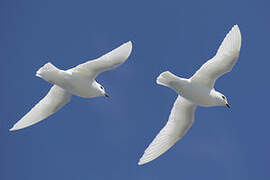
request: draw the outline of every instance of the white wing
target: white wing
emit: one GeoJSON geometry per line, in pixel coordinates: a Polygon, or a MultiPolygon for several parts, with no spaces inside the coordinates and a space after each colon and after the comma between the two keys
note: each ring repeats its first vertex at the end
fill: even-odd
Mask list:
{"type": "Polygon", "coordinates": [[[206,85],[212,89],[214,85],[217,78],[226,73],[231,71],[237,60],[239,55],[241,44],[241,34],[238,26],[236,24],[226,36],[219,48],[215,56],[211,59],[206,62],[191,78],[192,81],[196,81],[206,85]]]}
{"type": "Polygon", "coordinates": [[[85,63],[79,65],[71,69],[74,72],[76,72],[88,77],[92,79],[94,79],[101,73],[107,70],[109,70],[115,68],[124,62],[129,56],[132,50],[132,45],[131,41],[130,41],[126,43],[108,53],[94,60],[89,61],[85,63]]]}
{"type": "Polygon", "coordinates": [[[180,96],[178,96],[171,111],[168,122],[167,123],[155,138],[145,151],[138,164],[141,165],[149,162],[155,159],[165,152],[171,147],[179,140],[182,138],[191,126],[194,120],[194,115],[196,107],[196,105],[192,103],[188,100],[180,96]]]}
{"type": "Polygon", "coordinates": [[[20,120],[9,130],[11,131],[18,130],[32,125],[46,118],[52,114],[56,112],[67,103],[69,102],[71,98],[71,94],[67,92],[67,91],[56,85],[54,85],[50,90],[46,96],[37,104],[20,120]]]}

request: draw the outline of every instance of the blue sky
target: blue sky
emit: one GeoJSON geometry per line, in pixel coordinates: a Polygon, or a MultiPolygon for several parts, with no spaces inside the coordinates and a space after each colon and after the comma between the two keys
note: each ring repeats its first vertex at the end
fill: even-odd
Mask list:
{"type": "Polygon", "coordinates": [[[270,144],[269,139],[269,87],[268,83],[270,27],[269,20],[269,0],[246,1],[242,0],[212,1],[129,1],[79,0],[75,1],[53,0],[44,1],[30,0],[21,1],[15,0],[1,0],[0,5],[0,48],[1,82],[0,161],[0,180],[46,180],[51,179],[80,180],[93,179],[97,180],[114,179],[120,180],[207,179],[232,180],[269,179],[270,144]],[[234,24],[238,24],[242,34],[242,45],[239,60],[231,73],[225,75],[217,81],[215,88],[225,94],[232,107],[231,110],[225,107],[197,108],[194,125],[184,138],[166,153],[154,161],[143,166],[138,166],[137,162],[145,149],[166,122],[176,96],[172,90],[155,84],[155,79],[161,72],[168,70],[182,77],[190,77],[203,63],[214,55],[220,43],[234,24]],[[73,97],[70,103],[54,115],[31,127],[15,132],[9,132],[8,130],[45,95],[50,88],[50,84],[35,76],[36,70],[49,61],[61,69],[66,69],[101,55],[130,40],[133,42],[133,51],[126,63],[114,70],[101,74],[97,79],[105,88],[112,98],[108,99],[103,97],[88,99],[73,97]]]}

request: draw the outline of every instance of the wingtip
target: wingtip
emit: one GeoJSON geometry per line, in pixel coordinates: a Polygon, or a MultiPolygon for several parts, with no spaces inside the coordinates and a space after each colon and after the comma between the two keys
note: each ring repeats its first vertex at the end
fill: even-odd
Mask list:
{"type": "Polygon", "coordinates": [[[131,41],[129,41],[125,43],[121,46],[120,46],[124,52],[124,61],[129,57],[132,51],[132,46],[133,46],[131,41]]]}
{"type": "Polygon", "coordinates": [[[236,24],[235,24],[232,29],[234,31],[236,31],[240,33],[241,36],[241,34],[240,29],[238,25],[236,24]]]}
{"type": "Polygon", "coordinates": [[[125,43],[126,44],[128,45],[131,46],[132,49],[132,41],[131,40],[125,43]]]}
{"type": "Polygon", "coordinates": [[[241,36],[241,32],[239,26],[236,24],[235,24],[232,29],[231,31],[233,31],[233,33],[234,33],[237,40],[236,41],[238,51],[240,51],[242,38],[241,36]]]}
{"type": "Polygon", "coordinates": [[[42,78],[42,77],[37,71],[35,75],[38,77],[42,78]]]}
{"type": "Polygon", "coordinates": [[[9,131],[13,131],[17,130],[14,126],[13,127],[9,129],[9,131]]]}
{"type": "Polygon", "coordinates": [[[238,56],[241,48],[241,43],[242,39],[240,30],[238,25],[236,23],[230,30],[225,37],[222,42],[217,52],[217,54],[222,53],[225,51],[231,51],[236,52],[235,55],[238,56]]]}
{"type": "Polygon", "coordinates": [[[232,27],[239,29],[239,28],[238,24],[236,24],[232,27]]]}
{"type": "Polygon", "coordinates": [[[148,163],[155,159],[154,157],[154,159],[147,157],[145,153],[140,157],[140,158],[137,164],[140,166],[148,163]]]}
{"type": "Polygon", "coordinates": [[[127,45],[129,49],[129,51],[128,56],[129,56],[132,50],[133,46],[132,41],[128,41],[128,42],[124,44],[127,45]]]}
{"type": "Polygon", "coordinates": [[[140,166],[145,164],[147,162],[144,162],[141,160],[138,161],[140,162],[136,163],[140,166]]]}
{"type": "Polygon", "coordinates": [[[12,128],[9,129],[9,131],[15,131],[26,128],[27,127],[29,126],[23,126],[17,123],[15,124],[14,124],[12,128]]]}
{"type": "Polygon", "coordinates": [[[15,131],[21,129],[20,126],[19,128],[17,123],[16,123],[12,126],[13,127],[8,130],[11,131],[15,131]]]}

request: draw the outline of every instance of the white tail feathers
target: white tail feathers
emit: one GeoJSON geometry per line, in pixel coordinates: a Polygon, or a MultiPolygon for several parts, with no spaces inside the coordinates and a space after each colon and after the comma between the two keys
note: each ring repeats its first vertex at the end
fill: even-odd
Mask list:
{"type": "Polygon", "coordinates": [[[52,64],[50,62],[48,63],[47,63],[43,66],[36,72],[36,76],[37,76],[51,83],[56,84],[57,84],[56,82],[59,78],[59,77],[61,70],[60,70],[52,64]]]}
{"type": "Polygon", "coordinates": [[[47,63],[43,66],[36,72],[36,76],[41,77],[42,78],[44,74],[48,73],[55,70],[58,70],[54,65],[49,62],[47,63]]]}
{"type": "Polygon", "coordinates": [[[159,84],[164,86],[171,87],[172,85],[172,83],[179,81],[180,78],[172,73],[168,71],[164,71],[166,72],[161,73],[158,77],[156,81],[158,85],[159,84]]]}

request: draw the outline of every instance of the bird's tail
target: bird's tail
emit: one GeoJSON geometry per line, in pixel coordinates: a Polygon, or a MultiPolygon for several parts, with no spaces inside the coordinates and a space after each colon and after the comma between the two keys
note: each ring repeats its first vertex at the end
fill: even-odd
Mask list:
{"type": "Polygon", "coordinates": [[[189,83],[189,81],[187,79],[179,77],[168,71],[164,71],[166,72],[161,73],[158,77],[156,81],[157,83],[158,84],[171,88],[177,92],[178,93],[180,93],[182,89],[185,85],[189,83]]]}
{"type": "Polygon", "coordinates": [[[173,83],[174,82],[180,81],[178,80],[182,78],[180,78],[172,73],[168,71],[164,71],[166,72],[161,73],[156,80],[156,83],[164,86],[171,87],[171,86],[173,83]]]}
{"type": "Polygon", "coordinates": [[[47,63],[43,66],[36,72],[36,76],[37,76],[51,83],[56,84],[60,86],[61,86],[58,81],[62,79],[61,72],[62,74],[62,70],[61,70],[56,67],[51,63],[49,63],[51,62],[47,63]]]}
{"type": "Polygon", "coordinates": [[[50,73],[58,70],[59,69],[55,67],[52,63],[49,62],[47,63],[43,66],[36,72],[36,76],[43,78],[43,79],[50,74],[50,73]]]}

